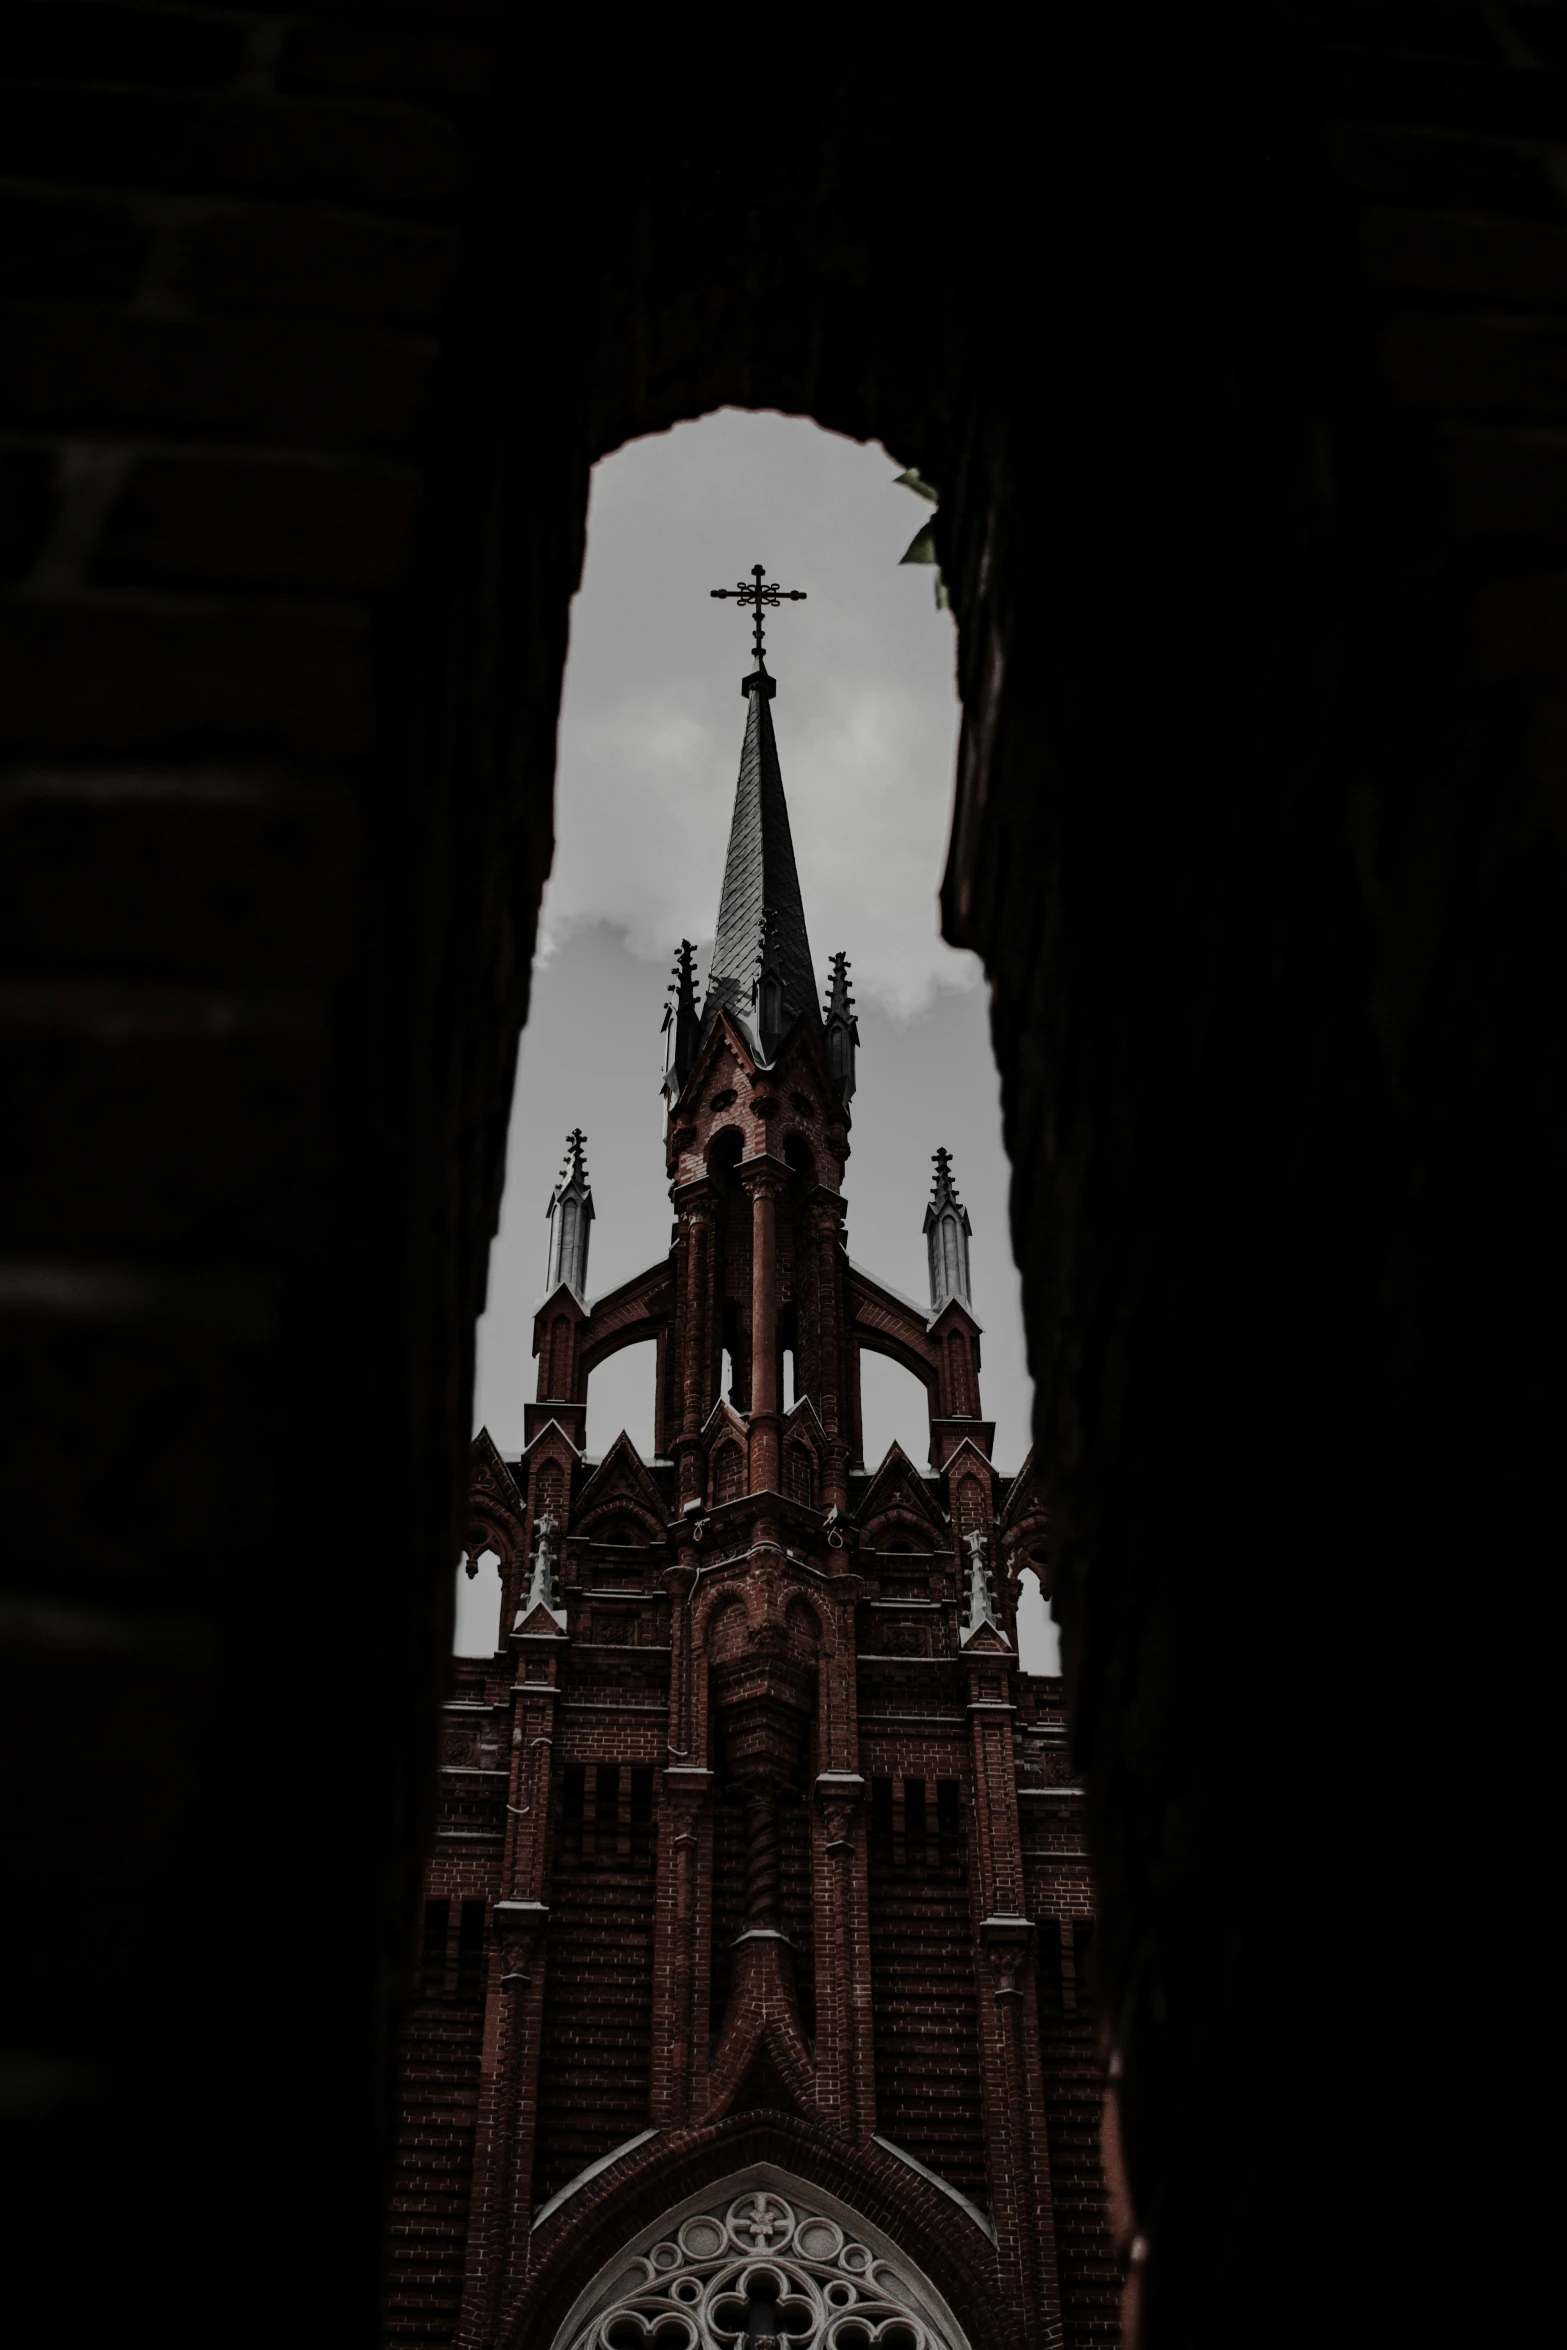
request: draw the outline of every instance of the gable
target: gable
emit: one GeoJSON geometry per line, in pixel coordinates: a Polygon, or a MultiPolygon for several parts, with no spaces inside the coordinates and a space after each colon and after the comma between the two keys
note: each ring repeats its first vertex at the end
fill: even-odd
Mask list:
{"type": "Polygon", "coordinates": [[[901,1518],[926,1533],[936,1547],[946,1544],[946,1527],[920,1476],[902,1447],[894,1440],[859,1507],[856,1520],[867,1534],[879,1521],[901,1518]]]}
{"type": "Polygon", "coordinates": [[[651,1539],[662,1534],[668,1518],[665,1503],[630,1438],[622,1431],[584,1486],[572,1514],[573,1532],[591,1531],[592,1521],[627,1512],[648,1525],[651,1539]]]}
{"type": "Polygon", "coordinates": [[[495,1551],[504,1562],[516,1556],[522,1543],[525,1506],[514,1477],[485,1428],[478,1431],[470,1449],[470,1479],[464,1547],[470,1560],[478,1559],[486,1549],[495,1551]]]}

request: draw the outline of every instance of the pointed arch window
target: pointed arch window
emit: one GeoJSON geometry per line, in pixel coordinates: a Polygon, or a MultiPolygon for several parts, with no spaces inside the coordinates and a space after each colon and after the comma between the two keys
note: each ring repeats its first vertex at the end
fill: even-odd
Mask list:
{"type": "Polygon", "coordinates": [[[630,2350],[630,2345],[668,2344],[668,2350],[738,2350],[761,2338],[803,2350],[966,2350],[964,2336],[929,2281],[907,2256],[874,2238],[854,2214],[788,2179],[774,2189],[770,2181],[752,2192],[726,2192],[670,2218],[639,2240],[642,2248],[617,2257],[584,2293],[556,2340],[555,2350],[630,2350]]]}

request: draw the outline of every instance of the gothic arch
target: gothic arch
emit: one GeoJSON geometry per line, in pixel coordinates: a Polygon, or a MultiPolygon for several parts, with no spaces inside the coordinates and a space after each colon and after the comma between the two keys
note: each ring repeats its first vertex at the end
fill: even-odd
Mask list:
{"type": "Polygon", "coordinates": [[[798,1196],[804,1196],[818,1181],[816,1153],[807,1138],[792,1128],[785,1136],[782,1147],[782,1154],[790,1169],[798,1196]]]}
{"type": "Polygon", "coordinates": [[[875,1330],[857,1324],[851,1327],[850,1335],[858,1352],[879,1354],[893,1361],[921,1382],[934,1409],[938,1401],[939,1369],[930,1352],[885,1330],[875,1330]]]}
{"type": "Polygon", "coordinates": [[[656,2340],[660,2350],[743,2350],[752,2297],[778,2309],[778,2329],[797,2350],[833,2350],[874,2340],[880,2350],[970,2350],[969,2337],[919,2261],[839,2196],[771,2162],[757,2162],[688,2196],[642,2228],[598,2269],[552,2337],[551,2350],[621,2350],[622,2343],[656,2340]]]}
{"type": "Polygon", "coordinates": [[[748,1592],[730,1585],[720,1587],[709,1606],[699,1612],[693,1626],[695,1639],[709,1661],[722,1661],[745,1653],[756,1625],[748,1592]]]}
{"type": "Polygon", "coordinates": [[[706,1151],[706,1165],[711,1178],[720,1179],[730,1176],[744,1154],[746,1136],[739,1125],[727,1125],[719,1128],[712,1134],[706,1151]]]}
{"type": "Polygon", "coordinates": [[[593,1510],[584,1516],[573,1531],[590,1542],[632,1541],[661,1542],[666,1527],[637,1499],[623,1493],[608,1496],[593,1510]],[[625,1537],[604,1531],[608,1525],[635,1525],[640,1531],[625,1537]]]}
{"type": "Polygon", "coordinates": [[[912,1511],[898,1506],[878,1513],[863,1529],[862,1548],[871,1553],[892,1553],[930,1557],[942,1554],[942,1549],[932,1528],[912,1511]]]}
{"type": "Polygon", "coordinates": [[[837,1620],[832,1606],[813,1588],[803,1581],[792,1579],[787,1582],[780,1582],[777,1603],[785,1618],[796,1607],[808,1609],[815,1619],[817,1648],[820,1656],[836,1655],[838,1649],[837,1620]]]}
{"type": "Polygon", "coordinates": [[[792,1647],[798,1641],[813,1659],[820,1653],[823,1645],[821,1621],[818,1612],[802,1594],[796,1591],[788,1595],[783,1609],[784,1629],[792,1647]]]}
{"type": "Polygon", "coordinates": [[[580,1383],[584,1386],[593,1373],[616,1354],[631,1347],[661,1340],[667,1331],[668,1315],[659,1313],[640,1317],[584,1340],[580,1361],[580,1383]]]}

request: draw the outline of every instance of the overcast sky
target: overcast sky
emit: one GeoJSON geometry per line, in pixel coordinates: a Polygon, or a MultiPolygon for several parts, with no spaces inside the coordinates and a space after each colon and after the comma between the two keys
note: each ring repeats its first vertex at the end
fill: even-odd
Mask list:
{"type": "MultiPolygon", "coordinates": [[[[544,1276],[545,1210],[569,1127],[585,1126],[595,1206],[589,1289],[601,1294],[668,1251],[671,1216],[663,1168],[660,1021],[669,965],[682,935],[700,942],[703,979],[716,916],[745,715],[740,681],[750,666],[749,621],[708,591],[739,582],[755,562],[809,599],[768,617],[768,659],[780,685],[773,712],[813,955],[821,974],[837,948],[850,954],[862,1038],[846,1186],[849,1254],[894,1287],[923,1300],[927,1289],[922,1221],[934,1148],[949,1146],[974,1227],[975,1308],[984,1326],[982,1398],[997,1427],[997,1466],[1015,1470],[1027,1447],[1030,1393],[1006,1222],[1006,1176],[982,975],[976,960],[941,943],[936,898],[946,846],[958,721],[951,618],[935,609],[932,570],[898,561],[930,509],[893,481],[900,461],[796,419],[727,411],[632,444],[595,468],[583,584],[574,604],[560,731],[554,856],[510,1136],[505,1197],[479,1332],[475,1416],[508,1455],[520,1449],[523,1404],[534,1388],[530,1325],[544,1276]]],[[[589,1451],[601,1452],[621,1427],[651,1450],[652,1348],[613,1357],[589,1384],[589,1451]]],[[[866,1456],[876,1461],[894,1436],[924,1464],[924,1391],[895,1365],[864,1357],[866,1456]]],[[[458,1650],[487,1654],[495,1640],[495,1578],[459,1579],[458,1650]]],[[[1031,1608],[1022,1661],[1052,1670],[1053,1635],[1031,1608]]]]}

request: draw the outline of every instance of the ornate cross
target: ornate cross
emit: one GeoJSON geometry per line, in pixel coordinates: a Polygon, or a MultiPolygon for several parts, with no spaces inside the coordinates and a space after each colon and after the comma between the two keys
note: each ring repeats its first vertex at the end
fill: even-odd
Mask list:
{"type": "Polygon", "coordinates": [[[783,600],[797,601],[806,599],[806,591],[782,591],[776,583],[766,583],[764,567],[759,564],[752,567],[753,586],[740,581],[735,588],[714,590],[709,592],[714,599],[732,599],[751,606],[754,614],[754,653],[759,668],[765,668],[763,640],[763,607],[778,607],[783,600]]]}

